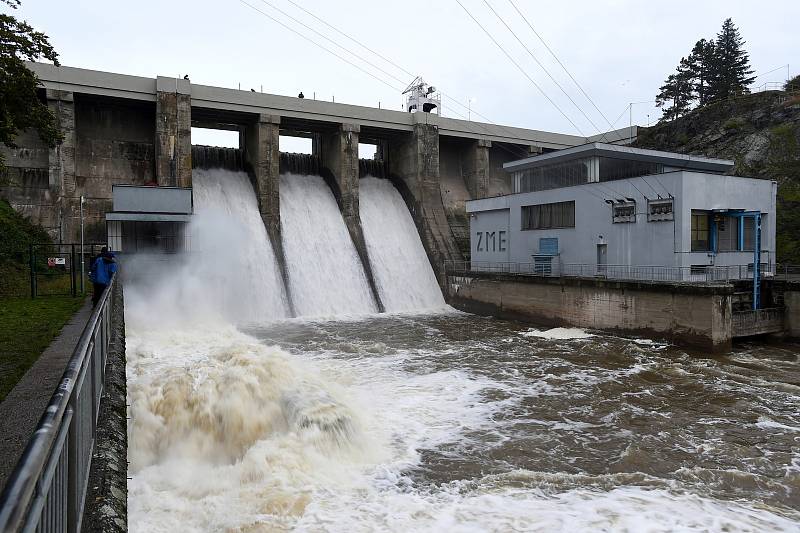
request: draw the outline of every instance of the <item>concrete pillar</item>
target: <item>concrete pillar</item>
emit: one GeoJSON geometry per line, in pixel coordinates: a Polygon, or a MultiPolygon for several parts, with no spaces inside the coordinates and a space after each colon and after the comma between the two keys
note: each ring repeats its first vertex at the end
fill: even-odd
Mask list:
{"type": "Polygon", "coordinates": [[[259,114],[256,121],[246,126],[243,135],[240,135],[240,143],[243,147],[245,159],[249,168],[259,210],[279,266],[287,296],[291,315],[295,316],[293,302],[281,237],[280,212],[280,152],[279,148],[280,116],[259,114]]]}
{"type": "Polygon", "coordinates": [[[360,220],[358,187],[359,183],[359,157],[358,150],[360,126],[351,124],[341,124],[337,131],[322,134],[319,143],[319,152],[324,175],[328,173],[328,179],[333,179],[336,185],[332,187],[345,223],[360,259],[374,298],[381,313],[384,308],[373,276],[360,220]]]}
{"type": "Polygon", "coordinates": [[[162,186],[192,187],[191,175],[192,171],[191,156],[191,107],[190,84],[188,80],[172,78],[157,77],[156,109],[156,134],[155,145],[156,167],[156,182],[162,186]]]}
{"type": "Polygon", "coordinates": [[[255,122],[248,125],[245,132],[245,158],[252,170],[253,185],[262,219],[274,246],[280,243],[280,202],[279,193],[280,179],[279,175],[280,167],[279,134],[280,116],[260,114],[255,122]]]}
{"type": "Polygon", "coordinates": [[[411,212],[434,271],[441,286],[445,287],[444,262],[448,260],[463,260],[448,222],[441,196],[439,162],[439,139],[437,125],[419,122],[414,124],[414,128],[411,134],[405,141],[391,143],[388,150],[389,162],[389,171],[405,200],[411,212]]]}
{"type": "Polygon", "coordinates": [[[56,217],[59,230],[57,235],[53,235],[56,241],[63,242],[72,241],[72,228],[67,227],[67,221],[74,219],[71,215],[72,207],[75,202],[70,200],[76,196],[76,149],[75,126],[75,111],[74,96],[72,92],[49,89],[46,91],[47,105],[53,113],[56,119],[56,123],[63,137],[62,142],[49,149],[48,158],[49,189],[55,198],[58,211],[56,217]]]}
{"type": "Polygon", "coordinates": [[[490,171],[489,151],[492,145],[491,141],[483,139],[474,140],[465,153],[463,163],[465,183],[472,199],[484,198],[489,195],[490,171]]]}

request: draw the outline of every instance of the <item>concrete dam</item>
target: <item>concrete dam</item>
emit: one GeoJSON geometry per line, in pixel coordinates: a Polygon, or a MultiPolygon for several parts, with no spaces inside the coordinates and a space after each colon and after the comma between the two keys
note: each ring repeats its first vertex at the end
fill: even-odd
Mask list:
{"type": "Polygon", "coordinates": [[[11,185],[2,190],[16,208],[44,224],[58,241],[77,239],[80,196],[86,197],[90,240],[105,240],[105,214],[116,210],[111,186],[144,185],[186,196],[193,212],[186,228],[190,254],[124,256],[124,363],[116,368],[128,389],[121,401],[128,467],[116,498],[126,508],[129,531],[523,531],[660,530],[793,531],[799,518],[796,437],[799,426],[796,358],[789,349],[749,346],[725,358],[699,359],[670,344],[563,327],[549,329],[455,311],[445,303],[444,259],[463,257],[467,229],[463,201],[508,191],[501,163],[520,154],[583,143],[585,139],[456,120],[199,86],[171,78],[149,79],[35,65],[45,85],[43,96],[58,116],[66,139],[57,149],[43,148],[31,134],[9,156],[11,185]],[[239,149],[191,146],[191,125],[221,127],[239,132],[239,149]],[[312,154],[280,153],[281,134],[312,138],[312,154]],[[360,159],[357,144],[367,141],[378,147],[375,159],[360,159]]]}
{"type": "MultiPolygon", "coordinates": [[[[366,252],[359,220],[359,178],[367,174],[390,179],[406,201],[440,284],[444,260],[462,259],[470,247],[464,201],[510,192],[509,176],[502,170],[502,163],[537,152],[583,144],[587,138],[441,117],[428,113],[409,113],[197,85],[183,79],[159,77],[155,79],[41,64],[29,64],[43,83],[42,95],[56,116],[65,140],[52,150],[41,143],[34,132],[24,132],[18,139],[19,148],[7,150],[8,179],[0,191],[15,208],[46,228],[56,242],[77,242],[79,235],[79,202],[83,195],[86,240],[97,242],[106,241],[105,214],[112,210],[112,184],[192,187],[192,169],[214,167],[247,171],[254,188],[259,210],[272,244],[280,257],[281,170],[322,175],[333,193],[362,263],[366,252]],[[227,150],[206,150],[192,146],[191,127],[213,128],[239,132],[239,147],[227,150]],[[291,160],[278,149],[281,135],[312,138],[313,154],[291,160]],[[377,145],[375,159],[359,159],[358,143],[377,145]]],[[[606,138],[626,139],[628,129],[606,134],[606,138]]],[[[369,280],[374,295],[374,280],[369,280]]]]}

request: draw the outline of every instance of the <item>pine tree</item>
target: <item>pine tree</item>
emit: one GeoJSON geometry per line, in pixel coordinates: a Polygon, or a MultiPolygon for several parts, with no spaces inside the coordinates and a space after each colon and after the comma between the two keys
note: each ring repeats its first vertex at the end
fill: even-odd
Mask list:
{"type": "Polygon", "coordinates": [[[694,98],[693,93],[693,73],[688,58],[682,58],[677,68],[675,73],[669,75],[664,84],[660,87],[660,91],[656,98],[656,107],[663,107],[663,111],[662,121],[666,121],[673,120],[685,114],[691,109],[691,105],[694,98]]]}
{"type": "Polygon", "coordinates": [[[749,64],[749,55],[744,49],[745,42],[739,33],[731,18],[727,18],[724,22],[714,44],[714,53],[710,71],[708,93],[709,99],[715,100],[749,92],[748,86],[753,82],[755,78],[749,64]]]}
{"type": "Polygon", "coordinates": [[[688,62],[692,73],[693,94],[697,101],[699,106],[705,105],[709,101],[708,94],[710,77],[715,59],[715,47],[714,42],[704,39],[700,39],[694,46],[688,58],[688,62]]]}

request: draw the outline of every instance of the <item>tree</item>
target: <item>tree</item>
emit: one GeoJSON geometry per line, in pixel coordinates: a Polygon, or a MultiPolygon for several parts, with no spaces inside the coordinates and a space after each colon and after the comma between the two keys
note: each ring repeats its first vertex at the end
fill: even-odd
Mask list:
{"type": "Polygon", "coordinates": [[[755,80],[749,64],[749,55],[743,48],[745,43],[732,19],[728,18],[724,22],[714,44],[714,53],[709,74],[708,98],[715,100],[749,92],[748,86],[755,80]]]}
{"type": "Polygon", "coordinates": [[[692,73],[693,94],[699,106],[705,105],[709,101],[708,94],[709,82],[715,59],[715,47],[714,42],[702,38],[694,46],[688,58],[689,67],[692,73]]]}
{"type": "Polygon", "coordinates": [[[661,120],[666,121],[673,120],[685,114],[690,110],[693,99],[693,75],[690,64],[687,58],[682,58],[677,68],[675,73],[669,75],[664,84],[660,87],[660,91],[656,98],[656,107],[662,107],[663,116],[661,120]]]}
{"type": "MultiPolygon", "coordinates": [[[[25,61],[33,61],[43,58],[52,62],[58,66],[58,55],[50,44],[46,35],[33,29],[27,22],[17,20],[13,15],[0,13],[0,142],[11,148],[15,148],[15,138],[20,131],[29,128],[36,128],[42,141],[53,148],[61,139],[55,117],[45,104],[37,97],[37,88],[40,83],[38,77],[25,65],[25,61]]],[[[20,0],[0,0],[0,2],[15,10],[20,4],[20,0]]],[[[0,152],[0,171],[4,170],[4,158],[0,152]]]]}

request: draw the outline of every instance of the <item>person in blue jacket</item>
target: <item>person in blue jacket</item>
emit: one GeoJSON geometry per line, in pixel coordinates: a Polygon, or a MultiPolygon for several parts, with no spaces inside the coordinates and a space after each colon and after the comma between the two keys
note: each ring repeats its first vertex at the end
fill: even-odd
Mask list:
{"type": "Polygon", "coordinates": [[[110,282],[113,275],[117,270],[117,265],[114,258],[114,254],[106,249],[100,255],[95,261],[90,270],[90,277],[93,284],[93,307],[96,307],[105,289],[110,282]]]}

